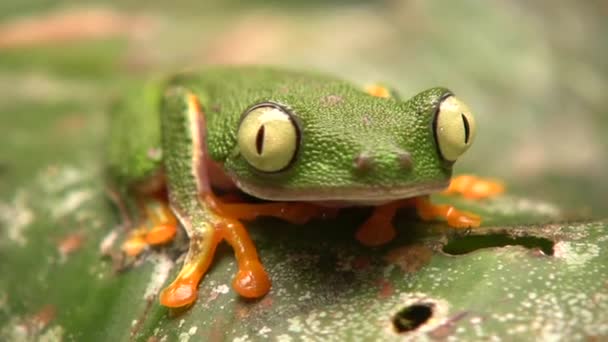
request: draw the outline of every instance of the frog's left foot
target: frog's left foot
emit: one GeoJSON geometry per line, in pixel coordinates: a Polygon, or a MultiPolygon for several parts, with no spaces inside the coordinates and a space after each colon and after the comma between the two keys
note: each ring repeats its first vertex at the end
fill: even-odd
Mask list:
{"type": "Polygon", "coordinates": [[[141,225],[130,232],[128,237],[122,245],[121,248],[124,253],[133,257],[137,256],[150,246],[156,246],[165,244],[173,240],[177,232],[177,220],[166,202],[161,200],[147,199],[143,201],[145,219],[144,219],[145,225],[141,225]],[[146,224],[151,224],[151,227],[147,227],[146,224]]]}
{"type": "Polygon", "coordinates": [[[504,184],[498,181],[480,178],[470,175],[462,175],[453,177],[447,190],[442,193],[447,194],[459,194],[466,198],[475,199],[481,199],[495,196],[503,193],[505,189],[504,184]]]}

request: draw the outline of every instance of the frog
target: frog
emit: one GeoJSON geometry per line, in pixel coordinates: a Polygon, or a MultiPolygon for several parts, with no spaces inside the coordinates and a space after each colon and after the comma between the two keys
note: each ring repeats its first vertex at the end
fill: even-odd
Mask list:
{"type": "Polygon", "coordinates": [[[261,298],[270,291],[271,281],[244,223],[265,215],[300,225],[316,219],[332,219],[345,207],[372,207],[371,215],[358,227],[355,237],[362,244],[373,247],[389,243],[398,234],[392,220],[400,208],[413,207],[422,220],[444,220],[452,228],[474,228],[480,225],[481,217],[449,205],[432,203],[429,195],[444,191],[476,198],[487,197],[502,192],[502,184],[471,176],[451,177],[454,163],[472,144],[476,135],[476,121],[469,107],[449,90],[442,87],[430,88],[404,100],[392,89],[380,84],[362,87],[335,76],[324,73],[263,66],[217,66],[181,72],[132,91],[112,110],[108,154],[108,177],[120,208],[132,227],[121,245],[122,252],[135,258],[147,249],[172,244],[182,226],[188,238],[188,249],[181,269],[173,281],[159,293],[160,304],[170,308],[188,307],[196,301],[200,283],[212,262],[215,249],[224,240],[234,251],[238,269],[232,283],[233,289],[243,298],[261,298]]]}

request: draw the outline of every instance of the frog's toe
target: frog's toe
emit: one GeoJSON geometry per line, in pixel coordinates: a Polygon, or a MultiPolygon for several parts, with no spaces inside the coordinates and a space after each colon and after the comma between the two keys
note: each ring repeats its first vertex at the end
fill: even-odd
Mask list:
{"type": "Polygon", "coordinates": [[[481,199],[496,196],[505,192],[505,188],[503,183],[495,180],[485,179],[470,175],[461,175],[455,177],[451,180],[450,185],[444,194],[459,194],[466,198],[475,199],[481,199]]]}
{"type": "Polygon", "coordinates": [[[457,210],[451,206],[446,215],[446,220],[449,226],[455,228],[475,228],[480,226],[481,220],[480,216],[467,212],[462,212],[457,210]]]}
{"type": "Polygon", "coordinates": [[[253,243],[243,225],[238,220],[224,217],[216,226],[216,231],[220,237],[230,244],[233,247],[238,266],[238,271],[233,282],[233,287],[237,293],[246,298],[258,298],[264,296],[269,290],[271,286],[271,282],[267,273],[259,260],[256,249],[253,243]]]}
{"type": "Polygon", "coordinates": [[[457,210],[454,206],[443,204],[432,204],[427,196],[415,198],[415,205],[417,213],[422,219],[427,221],[439,218],[445,219],[449,226],[455,228],[472,228],[479,227],[481,223],[481,218],[477,215],[470,213],[457,210]]]}
{"type": "Polygon", "coordinates": [[[161,245],[169,242],[173,240],[177,232],[177,224],[159,224],[151,229],[147,232],[144,239],[147,244],[154,245],[161,245]]]}
{"type": "Polygon", "coordinates": [[[160,295],[160,303],[164,306],[173,308],[186,306],[195,302],[198,296],[198,283],[182,281],[178,279],[162,291],[160,295]]]}
{"type": "Polygon", "coordinates": [[[142,253],[148,248],[148,244],[144,238],[144,234],[145,234],[141,228],[138,228],[131,232],[125,241],[121,244],[121,251],[128,256],[132,257],[136,257],[142,253]]]}
{"type": "Polygon", "coordinates": [[[233,287],[238,294],[246,298],[259,298],[267,294],[271,286],[271,282],[267,273],[261,263],[256,261],[253,261],[241,267],[235,277],[233,283],[233,287]]]}

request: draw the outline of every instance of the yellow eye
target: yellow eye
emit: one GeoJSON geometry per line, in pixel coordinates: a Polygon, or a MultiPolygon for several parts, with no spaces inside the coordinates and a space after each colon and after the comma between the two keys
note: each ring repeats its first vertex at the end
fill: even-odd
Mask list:
{"type": "Polygon", "coordinates": [[[476,126],[474,118],[469,108],[461,101],[453,96],[449,96],[441,102],[435,121],[435,135],[442,157],[449,161],[454,161],[470,147],[474,139],[476,130],[476,126]]]}
{"type": "Polygon", "coordinates": [[[266,172],[275,172],[283,170],[289,166],[296,155],[299,143],[300,135],[299,129],[292,116],[280,107],[273,104],[263,104],[254,107],[247,112],[243,118],[240,124],[237,135],[238,144],[241,155],[246,159],[248,163],[258,170],[266,172]]]}

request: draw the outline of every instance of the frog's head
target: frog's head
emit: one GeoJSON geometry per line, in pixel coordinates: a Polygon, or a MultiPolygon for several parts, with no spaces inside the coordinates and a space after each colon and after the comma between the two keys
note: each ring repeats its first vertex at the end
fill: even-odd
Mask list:
{"type": "Polygon", "coordinates": [[[273,200],[316,201],[343,201],[365,203],[375,203],[416,196],[439,191],[448,185],[454,163],[472,144],[475,133],[475,121],[468,107],[447,89],[435,88],[424,91],[406,101],[371,96],[345,83],[336,81],[317,84],[313,92],[309,87],[300,91],[297,87],[289,91],[279,91],[257,96],[245,110],[237,124],[233,153],[224,161],[225,168],[239,188],[256,197],[273,200]]]}

